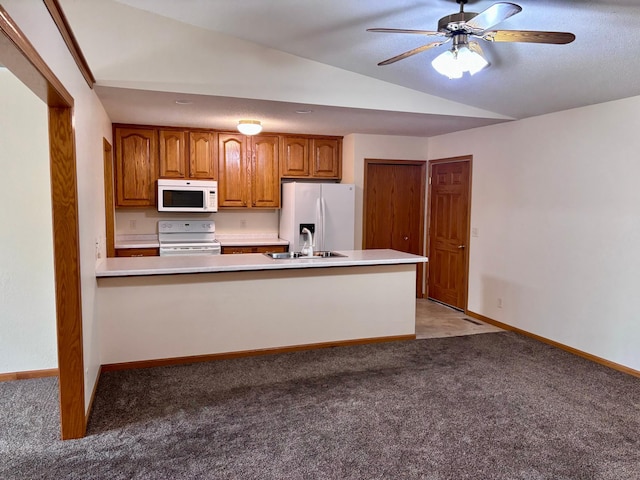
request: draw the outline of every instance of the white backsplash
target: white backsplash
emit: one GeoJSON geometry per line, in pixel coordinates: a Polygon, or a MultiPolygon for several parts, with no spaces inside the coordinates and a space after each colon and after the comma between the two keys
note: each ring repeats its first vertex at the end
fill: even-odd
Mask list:
{"type": "Polygon", "coordinates": [[[269,235],[278,234],[279,210],[231,210],[208,214],[174,213],[159,212],[155,209],[119,208],[115,214],[115,224],[116,235],[134,235],[157,234],[157,220],[185,220],[189,219],[200,220],[214,219],[216,226],[216,234],[262,234],[269,235]]]}

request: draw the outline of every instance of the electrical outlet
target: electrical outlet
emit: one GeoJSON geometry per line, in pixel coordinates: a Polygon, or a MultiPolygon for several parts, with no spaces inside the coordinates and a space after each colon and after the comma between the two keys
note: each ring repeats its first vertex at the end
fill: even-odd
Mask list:
{"type": "Polygon", "coordinates": [[[240,227],[242,228],[246,228],[246,221],[245,219],[241,219],[240,222],[240,227]]]}
{"type": "Polygon", "coordinates": [[[135,230],[137,226],[137,223],[135,219],[131,219],[129,222],[129,227],[131,230],[135,230]]]}
{"type": "Polygon", "coordinates": [[[479,235],[479,231],[477,227],[473,227],[472,230],[472,237],[478,237],[479,235]]]}
{"type": "Polygon", "coordinates": [[[501,309],[502,307],[503,309],[503,303],[502,298],[497,298],[497,308],[501,309]]]}

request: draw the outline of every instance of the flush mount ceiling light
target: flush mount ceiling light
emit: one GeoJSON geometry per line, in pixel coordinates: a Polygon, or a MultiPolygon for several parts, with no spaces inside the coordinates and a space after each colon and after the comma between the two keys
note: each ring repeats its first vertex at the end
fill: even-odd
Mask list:
{"type": "Polygon", "coordinates": [[[256,135],[262,131],[262,126],[260,121],[254,120],[240,120],[238,123],[237,128],[239,132],[245,135],[256,135]]]}
{"type": "Polygon", "coordinates": [[[451,79],[457,79],[462,77],[464,72],[469,72],[470,76],[476,74],[490,64],[484,57],[481,48],[477,42],[467,42],[467,35],[458,35],[453,38],[453,47],[441,54],[432,61],[433,68],[439,73],[451,79]]]}

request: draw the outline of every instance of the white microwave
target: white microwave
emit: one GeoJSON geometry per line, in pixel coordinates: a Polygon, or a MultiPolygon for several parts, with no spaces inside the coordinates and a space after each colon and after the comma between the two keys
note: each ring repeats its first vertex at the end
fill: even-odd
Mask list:
{"type": "Polygon", "coordinates": [[[158,184],[157,201],[158,211],[183,212],[217,212],[218,208],[217,195],[217,181],[189,180],[177,180],[159,179],[158,184]]]}

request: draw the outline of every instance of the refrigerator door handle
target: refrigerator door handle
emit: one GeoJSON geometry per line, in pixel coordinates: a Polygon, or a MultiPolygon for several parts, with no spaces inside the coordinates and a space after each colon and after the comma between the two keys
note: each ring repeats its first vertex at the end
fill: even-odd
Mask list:
{"type": "Polygon", "coordinates": [[[326,214],[326,205],[324,197],[322,197],[321,200],[321,234],[321,241],[320,250],[324,250],[325,244],[325,236],[326,214]]]}
{"type": "Polygon", "coordinates": [[[318,197],[316,200],[316,230],[314,236],[314,248],[321,249],[323,230],[322,204],[322,198],[318,197]]]}

